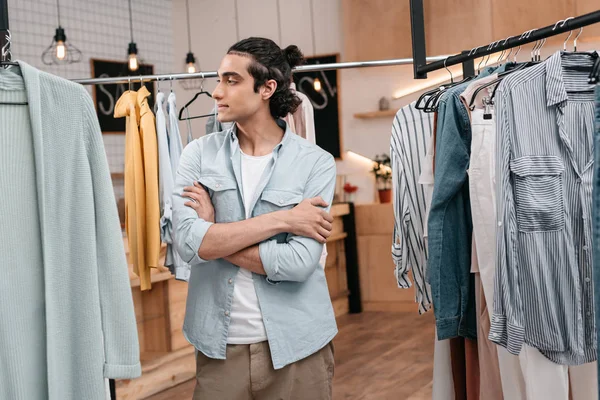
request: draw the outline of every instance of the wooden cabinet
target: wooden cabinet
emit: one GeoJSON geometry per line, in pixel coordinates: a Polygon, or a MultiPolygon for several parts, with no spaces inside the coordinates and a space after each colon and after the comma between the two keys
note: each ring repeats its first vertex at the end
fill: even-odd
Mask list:
{"type": "Polygon", "coordinates": [[[392,203],[379,204],[357,205],[355,209],[356,217],[356,232],[358,244],[359,273],[360,277],[362,303],[364,311],[417,311],[415,300],[414,288],[406,289],[398,288],[394,272],[394,265],[391,255],[391,249],[394,221],[392,203]]]}
{"type": "MultiPolygon", "coordinates": [[[[152,270],[152,290],[141,292],[139,288],[139,279],[134,275],[130,265],[130,277],[139,337],[142,366],[142,377],[131,380],[121,380],[116,383],[118,400],[142,399],[194,378],[195,374],[195,349],[187,342],[182,332],[188,286],[186,282],[176,281],[165,267],[152,270]]],[[[350,212],[347,204],[333,205],[331,212],[334,218],[332,234],[327,242],[328,254],[325,269],[326,278],[336,317],[348,313],[349,309],[348,297],[349,293],[346,275],[346,261],[344,240],[347,236],[342,218],[350,212]]],[[[161,248],[161,265],[164,261],[166,247],[161,248]]],[[[127,250],[127,242],[125,238],[125,246],[127,250]]]]}

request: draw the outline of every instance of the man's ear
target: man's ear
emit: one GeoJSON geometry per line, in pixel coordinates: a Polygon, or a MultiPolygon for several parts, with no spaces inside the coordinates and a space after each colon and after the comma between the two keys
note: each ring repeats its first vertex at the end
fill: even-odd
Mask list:
{"type": "Polygon", "coordinates": [[[277,88],[277,83],[275,80],[271,79],[266,82],[265,83],[261,88],[260,92],[263,99],[263,100],[267,100],[271,98],[275,92],[277,88]]]}

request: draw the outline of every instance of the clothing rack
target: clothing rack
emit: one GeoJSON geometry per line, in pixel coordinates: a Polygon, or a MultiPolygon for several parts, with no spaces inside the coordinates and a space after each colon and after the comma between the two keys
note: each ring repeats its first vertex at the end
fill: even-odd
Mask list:
{"type": "MultiPolygon", "coordinates": [[[[144,82],[159,81],[167,81],[189,79],[195,79],[216,78],[218,75],[217,71],[211,71],[207,72],[183,73],[119,77],[75,79],[74,82],[84,85],[113,84],[120,84],[144,82]]],[[[295,67],[292,72],[306,72],[369,67],[377,67],[406,65],[413,64],[413,58],[405,58],[401,59],[394,59],[373,61],[347,62],[322,64],[304,65],[295,67]]],[[[435,62],[436,61],[442,61],[449,56],[436,56],[434,57],[427,57],[427,61],[435,62]]]]}
{"type": "Polygon", "coordinates": [[[474,76],[473,60],[480,57],[501,51],[510,49],[530,43],[535,42],[596,23],[600,22],[600,10],[576,17],[572,17],[542,28],[530,30],[518,36],[514,36],[453,55],[444,60],[427,63],[426,54],[425,27],[424,19],[423,0],[410,0],[411,24],[411,30],[414,65],[414,79],[427,79],[427,73],[463,63],[464,76],[474,76]]]}

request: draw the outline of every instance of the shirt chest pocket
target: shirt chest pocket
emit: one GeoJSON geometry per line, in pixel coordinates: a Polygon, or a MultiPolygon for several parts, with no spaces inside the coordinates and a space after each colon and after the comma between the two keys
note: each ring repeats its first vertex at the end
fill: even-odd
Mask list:
{"type": "Polygon", "coordinates": [[[231,222],[239,220],[239,216],[235,215],[238,208],[239,197],[236,183],[234,179],[223,175],[206,175],[201,177],[197,180],[208,190],[215,212],[215,221],[218,223],[227,222],[231,222]]]}
{"type": "Polygon", "coordinates": [[[256,209],[256,215],[260,215],[281,210],[287,210],[292,208],[303,200],[302,193],[293,191],[270,189],[265,189],[262,193],[256,209]]]}
{"type": "Polygon", "coordinates": [[[554,231],[564,229],[563,180],[564,164],[558,156],[525,156],[511,160],[510,168],[514,175],[514,189],[517,224],[519,231],[527,232],[554,231]]]}

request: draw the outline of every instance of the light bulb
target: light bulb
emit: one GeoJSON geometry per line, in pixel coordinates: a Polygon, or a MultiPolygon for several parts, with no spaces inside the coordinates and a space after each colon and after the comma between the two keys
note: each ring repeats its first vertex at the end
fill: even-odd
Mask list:
{"type": "Polygon", "coordinates": [[[321,83],[319,79],[320,78],[315,78],[313,83],[315,91],[320,92],[322,88],[321,83]]]}
{"type": "Polygon", "coordinates": [[[136,54],[130,54],[129,57],[129,70],[131,71],[135,71],[139,68],[137,56],[136,54]]]}
{"type": "Polygon", "coordinates": [[[59,40],[58,42],[57,40],[56,51],[56,55],[57,59],[62,60],[66,57],[66,48],[63,41],[59,40]]]}
{"type": "Polygon", "coordinates": [[[196,71],[196,69],[194,63],[188,63],[187,66],[187,72],[190,73],[195,73],[196,71]]]}

